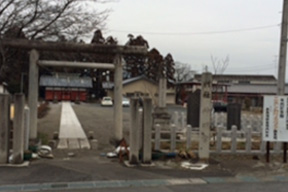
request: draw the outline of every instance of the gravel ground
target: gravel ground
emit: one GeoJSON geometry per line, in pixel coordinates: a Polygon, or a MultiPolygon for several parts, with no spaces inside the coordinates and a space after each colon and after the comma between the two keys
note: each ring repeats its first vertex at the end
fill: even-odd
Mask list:
{"type": "MultiPolygon", "coordinates": [[[[282,163],[282,153],[276,156],[272,155],[270,164],[265,163],[265,155],[240,155],[224,154],[222,155],[210,155],[213,162],[204,172],[214,174],[222,173],[241,176],[242,175],[254,175],[258,176],[277,175],[288,175],[288,166],[282,163]]],[[[73,108],[86,134],[90,131],[94,131],[94,134],[99,143],[99,151],[88,150],[74,151],[77,156],[72,159],[79,160],[86,159],[95,163],[93,159],[97,157],[104,152],[111,151],[113,148],[110,143],[110,139],[113,135],[113,107],[102,107],[98,104],[81,103],[80,105],[73,104],[73,108]]],[[[38,124],[39,132],[46,134],[52,139],[54,131],[59,131],[61,107],[61,103],[57,104],[52,104],[48,105],[50,109],[45,117],[39,119],[38,124]]],[[[130,123],[129,120],[129,108],[123,108],[123,126],[125,138],[128,138],[128,132],[130,123]]],[[[159,163],[155,162],[156,167],[164,167],[164,169],[170,169],[175,166],[179,166],[182,161],[159,161],[159,163]]],[[[67,158],[67,153],[72,150],[53,150],[56,159],[61,160],[67,158]]],[[[159,169],[151,169],[151,172],[159,173],[159,169]]],[[[82,170],[83,163],[78,165],[82,170]]],[[[111,161],[104,157],[100,157],[107,161],[111,161]]],[[[179,110],[178,108],[172,109],[171,111],[179,110]]],[[[119,162],[116,158],[115,162],[119,162]]],[[[65,160],[62,164],[66,164],[65,160]]],[[[90,167],[86,168],[90,170],[90,167]]],[[[175,172],[173,168],[173,174],[175,172]]]]}
{"type": "Polygon", "coordinates": [[[46,115],[38,120],[38,134],[44,135],[45,138],[46,136],[48,140],[52,139],[53,138],[53,134],[55,131],[59,132],[60,121],[61,115],[61,103],[57,103],[57,104],[50,103],[49,105],[49,109],[46,115]]]}
{"type": "MultiPolygon", "coordinates": [[[[96,140],[97,138],[99,145],[99,150],[105,151],[106,147],[110,148],[110,139],[113,138],[113,132],[114,134],[113,125],[113,107],[102,107],[98,104],[82,103],[79,105],[73,105],[73,108],[86,134],[90,131],[94,131],[94,135],[96,140]]],[[[130,124],[129,115],[129,108],[123,108],[123,133],[126,140],[128,139],[129,133],[130,124]]]]}

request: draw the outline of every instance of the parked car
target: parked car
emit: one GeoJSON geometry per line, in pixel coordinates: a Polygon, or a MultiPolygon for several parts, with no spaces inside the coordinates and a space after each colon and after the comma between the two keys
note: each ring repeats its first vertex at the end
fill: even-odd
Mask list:
{"type": "Polygon", "coordinates": [[[129,98],[123,97],[122,100],[122,106],[125,107],[129,107],[130,106],[130,102],[129,98]]]}
{"type": "Polygon", "coordinates": [[[222,101],[213,101],[213,107],[215,112],[227,112],[227,103],[226,103],[222,101]]]}
{"type": "Polygon", "coordinates": [[[101,106],[113,106],[113,102],[111,97],[103,97],[101,101],[101,106]]]}

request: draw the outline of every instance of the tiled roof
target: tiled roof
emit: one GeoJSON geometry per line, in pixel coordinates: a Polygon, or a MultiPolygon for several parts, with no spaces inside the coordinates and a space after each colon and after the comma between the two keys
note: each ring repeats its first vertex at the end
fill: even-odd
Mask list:
{"type": "MultiPolygon", "coordinates": [[[[228,80],[232,80],[249,81],[276,81],[276,78],[272,75],[239,75],[227,74],[222,74],[220,75],[213,75],[213,80],[219,80],[223,81],[228,80]]],[[[196,74],[195,77],[196,80],[201,81],[201,74],[196,74]]]]}

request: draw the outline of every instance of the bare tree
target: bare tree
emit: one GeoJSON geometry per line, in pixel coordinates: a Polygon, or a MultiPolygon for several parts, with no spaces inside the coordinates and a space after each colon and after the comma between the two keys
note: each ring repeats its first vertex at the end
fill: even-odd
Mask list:
{"type": "Polygon", "coordinates": [[[229,64],[229,55],[226,56],[225,59],[221,59],[221,60],[216,57],[215,58],[212,54],[211,57],[211,61],[213,66],[214,72],[214,74],[223,74],[224,72],[227,68],[229,64]]]}
{"type": "MultiPolygon", "coordinates": [[[[78,42],[80,38],[88,37],[95,29],[104,28],[105,20],[109,12],[108,10],[100,11],[97,10],[97,4],[111,1],[113,0],[0,0],[0,81],[6,81],[11,89],[18,91],[21,73],[27,73],[28,69],[28,56],[25,51],[9,48],[4,48],[1,44],[1,39],[6,38],[19,38],[43,40],[64,41],[69,41],[78,42]]],[[[113,43],[112,41],[108,43],[113,43]]]]}
{"type": "Polygon", "coordinates": [[[22,31],[28,39],[43,39],[56,40],[62,36],[64,36],[69,39],[81,36],[82,37],[90,33],[97,28],[102,28],[107,15],[107,10],[101,11],[96,11],[97,3],[105,2],[105,0],[0,0],[0,34],[3,38],[4,33],[10,29],[17,27],[18,31],[14,31],[13,37],[18,37],[22,31]]]}
{"type": "Polygon", "coordinates": [[[191,80],[196,72],[191,69],[191,65],[183,63],[177,62],[175,62],[175,70],[174,77],[176,82],[180,82],[187,81],[191,80]]]}
{"type": "Polygon", "coordinates": [[[175,96],[176,101],[175,102],[179,104],[181,103],[182,95],[183,90],[180,89],[182,88],[181,83],[182,83],[189,80],[193,79],[193,78],[195,74],[197,72],[191,69],[191,65],[178,62],[175,62],[175,71],[174,76],[175,80],[175,84],[176,98],[175,96]]]}

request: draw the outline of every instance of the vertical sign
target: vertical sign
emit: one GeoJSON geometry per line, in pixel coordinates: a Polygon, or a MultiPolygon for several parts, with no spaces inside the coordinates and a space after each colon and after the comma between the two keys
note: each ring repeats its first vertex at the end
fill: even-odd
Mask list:
{"type": "Polygon", "coordinates": [[[200,123],[199,144],[199,158],[203,160],[205,159],[209,159],[210,135],[210,131],[211,115],[211,108],[212,106],[211,101],[212,95],[211,91],[212,87],[212,74],[207,72],[202,74],[201,98],[200,101],[200,123]]]}
{"type": "Polygon", "coordinates": [[[288,97],[286,96],[264,96],[263,118],[262,137],[264,141],[278,141],[287,142],[288,140],[288,97]]]}

